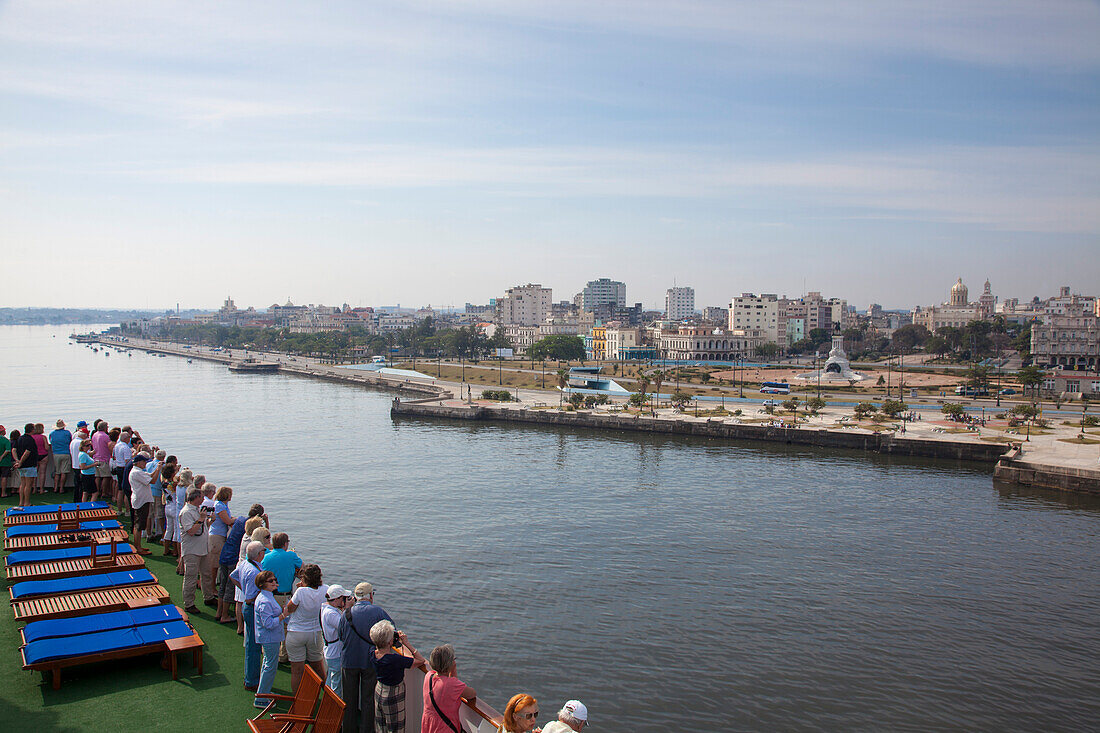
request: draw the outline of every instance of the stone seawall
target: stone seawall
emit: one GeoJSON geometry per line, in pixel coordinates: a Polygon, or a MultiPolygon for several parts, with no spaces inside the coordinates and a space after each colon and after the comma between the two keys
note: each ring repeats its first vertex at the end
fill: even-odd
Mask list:
{"type": "Polygon", "coordinates": [[[502,421],[600,429],[689,435],[736,440],[748,440],[832,448],[852,449],[915,457],[942,458],[980,462],[993,465],[1009,447],[995,443],[977,443],[918,439],[896,436],[892,433],[863,433],[807,428],[781,428],[768,426],[726,423],[717,419],[683,417],[674,419],[602,414],[581,410],[572,412],[502,408],[482,406],[451,406],[440,404],[436,400],[413,403],[395,399],[391,409],[392,415],[483,421],[502,421]]]}
{"type": "Polygon", "coordinates": [[[994,472],[994,479],[1031,487],[1078,493],[1100,495],[1100,470],[1081,468],[1069,466],[1057,466],[1033,463],[1006,458],[998,462],[994,472]]]}

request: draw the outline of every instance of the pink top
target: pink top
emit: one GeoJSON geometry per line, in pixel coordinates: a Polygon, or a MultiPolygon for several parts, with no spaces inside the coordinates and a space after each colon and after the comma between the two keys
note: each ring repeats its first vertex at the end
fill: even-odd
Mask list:
{"type": "Polygon", "coordinates": [[[93,450],[93,458],[97,461],[107,461],[112,457],[108,448],[110,437],[106,432],[98,431],[92,436],[93,450]]]}
{"type": "Polygon", "coordinates": [[[434,695],[435,701],[456,727],[463,730],[459,719],[459,710],[461,703],[461,694],[467,685],[456,677],[450,677],[440,676],[434,673],[429,673],[425,678],[423,693],[423,703],[424,707],[421,728],[421,733],[453,733],[453,729],[440,719],[429,694],[429,685],[434,695]]]}
{"type": "Polygon", "coordinates": [[[34,438],[38,451],[39,461],[49,456],[52,452],[49,447],[45,435],[36,433],[32,437],[34,438]]]}

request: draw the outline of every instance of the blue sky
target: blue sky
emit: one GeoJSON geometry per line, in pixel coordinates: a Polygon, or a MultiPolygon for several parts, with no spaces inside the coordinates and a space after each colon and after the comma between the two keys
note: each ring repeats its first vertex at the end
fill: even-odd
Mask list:
{"type": "Polygon", "coordinates": [[[541,282],[565,300],[596,276],[626,280],[629,300],[656,306],[672,283],[695,286],[698,306],[723,304],[744,290],[796,295],[808,290],[896,308],[942,301],[959,275],[976,291],[987,276],[1001,296],[1050,295],[1062,284],[1093,293],[1100,279],[1100,9],[1096,2],[708,2],[507,2],[500,0],[347,3],[86,2],[0,2],[0,234],[8,252],[0,305],[211,307],[231,293],[240,305],[280,302],[439,305],[485,302],[516,283],[541,282]]]}

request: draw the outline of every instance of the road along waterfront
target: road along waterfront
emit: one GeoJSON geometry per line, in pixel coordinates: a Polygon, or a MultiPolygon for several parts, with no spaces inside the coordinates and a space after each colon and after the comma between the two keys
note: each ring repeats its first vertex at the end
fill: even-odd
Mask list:
{"type": "Polygon", "coordinates": [[[0,360],[9,379],[4,421],[107,418],[131,422],[249,501],[261,500],[297,550],[320,564],[331,583],[371,579],[379,588],[379,600],[420,648],[451,640],[459,651],[460,673],[498,708],[513,691],[532,691],[545,713],[572,696],[584,700],[607,731],[890,728],[1083,729],[1097,723],[1100,576],[1095,567],[1100,510],[1096,500],[993,484],[986,465],[767,443],[734,444],[697,437],[390,418],[391,394],[282,375],[233,375],[221,364],[144,355],[103,357],[40,328],[0,330],[0,360]]]}

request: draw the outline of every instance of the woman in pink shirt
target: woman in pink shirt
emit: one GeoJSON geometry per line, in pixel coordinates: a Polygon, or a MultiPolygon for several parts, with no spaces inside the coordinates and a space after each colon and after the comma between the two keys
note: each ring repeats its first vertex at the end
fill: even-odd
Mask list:
{"type": "Polygon", "coordinates": [[[459,717],[459,712],[463,697],[472,704],[476,697],[476,691],[456,677],[456,659],[453,645],[445,644],[434,648],[429,657],[429,663],[433,671],[426,674],[423,691],[423,711],[421,733],[460,733],[462,729],[459,717]]]}
{"type": "Polygon", "coordinates": [[[33,435],[38,451],[39,459],[37,466],[37,487],[35,493],[42,494],[46,493],[45,486],[46,475],[53,472],[48,471],[52,453],[44,432],[44,424],[39,423],[35,425],[35,431],[33,435]]]}

